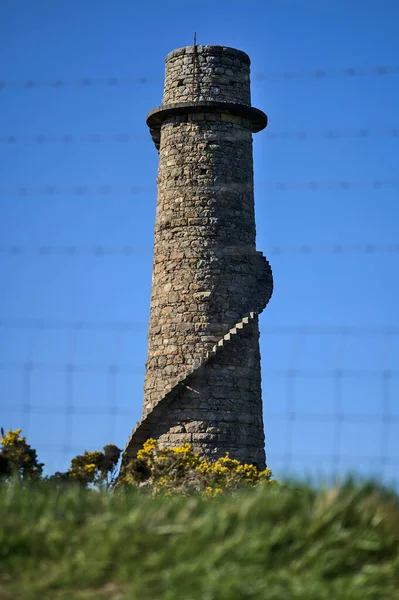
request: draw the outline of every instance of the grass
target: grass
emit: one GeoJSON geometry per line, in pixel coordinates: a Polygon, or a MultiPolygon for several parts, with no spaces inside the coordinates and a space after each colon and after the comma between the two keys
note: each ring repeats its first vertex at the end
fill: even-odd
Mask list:
{"type": "Polygon", "coordinates": [[[16,485],[0,487],[0,599],[81,600],[123,599],[136,600],[388,600],[399,599],[399,516],[398,497],[393,493],[371,484],[348,483],[339,488],[319,492],[306,486],[267,486],[232,497],[205,500],[197,497],[152,499],[133,492],[119,497],[73,488],[57,490],[47,484],[26,490],[16,485]]]}

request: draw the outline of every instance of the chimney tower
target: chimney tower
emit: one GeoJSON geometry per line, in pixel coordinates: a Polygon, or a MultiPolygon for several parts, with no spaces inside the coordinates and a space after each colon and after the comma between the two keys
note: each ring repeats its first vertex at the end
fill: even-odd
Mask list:
{"type": "Polygon", "coordinates": [[[261,252],[256,251],[255,238],[252,135],[267,127],[267,116],[250,104],[250,59],[244,52],[223,46],[193,46],[176,49],[167,55],[163,104],[147,114],[147,123],[159,154],[158,185],[155,231],[151,304],[145,381],[143,414],[127,443],[124,458],[133,457],[148,437],[157,438],[161,447],[174,447],[187,442],[204,456],[217,458],[229,452],[231,457],[264,468],[266,463],[264,446],[258,316],[266,306],[272,294],[273,282],[270,265],[261,252]]]}

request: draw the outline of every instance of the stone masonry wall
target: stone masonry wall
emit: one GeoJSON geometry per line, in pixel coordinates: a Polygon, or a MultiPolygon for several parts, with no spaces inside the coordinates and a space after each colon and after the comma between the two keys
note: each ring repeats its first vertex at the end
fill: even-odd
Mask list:
{"type": "Polygon", "coordinates": [[[234,102],[250,105],[250,60],[247,54],[237,50],[220,46],[191,46],[177,49],[168,54],[166,59],[165,82],[163,100],[164,105],[172,103],[199,100],[234,102]]]}
{"type": "Polygon", "coordinates": [[[199,113],[192,116],[205,119],[185,123],[167,122],[162,126],[158,183],[158,199],[155,231],[153,281],[151,303],[149,345],[145,389],[145,407],[157,398],[167,380],[178,375],[196,360],[239,320],[250,303],[256,283],[256,274],[246,248],[255,249],[255,231],[252,180],[251,134],[247,130],[247,141],[239,144],[222,139],[225,133],[241,126],[227,122],[206,121],[203,114],[199,113]],[[229,184],[215,189],[214,183],[220,180],[229,184]],[[231,183],[246,184],[246,189],[234,188],[231,183]]]}
{"type": "MultiPolygon", "coordinates": [[[[187,109],[177,114],[163,117],[160,133],[157,207],[154,241],[153,274],[143,416],[140,426],[147,437],[156,437],[162,446],[175,446],[188,441],[204,455],[221,456],[227,451],[235,458],[261,466],[265,465],[261,388],[258,315],[267,303],[272,291],[271,272],[267,262],[256,252],[253,184],[252,127],[249,117],[204,105],[203,109],[187,109]],[[188,369],[192,375],[185,379],[188,369]],[[207,358],[216,346],[217,351],[207,358]],[[221,341],[225,335],[229,343],[221,341]]],[[[163,106],[167,107],[180,102],[223,102],[250,105],[249,58],[243,52],[217,46],[200,46],[175,50],[167,56],[163,106]]],[[[138,433],[134,434],[126,452],[132,451],[138,433]]]]}

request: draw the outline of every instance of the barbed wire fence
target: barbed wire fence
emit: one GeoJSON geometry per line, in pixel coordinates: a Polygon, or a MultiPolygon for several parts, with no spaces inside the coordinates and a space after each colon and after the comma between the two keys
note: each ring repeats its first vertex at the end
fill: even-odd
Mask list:
{"type": "MultiPolygon", "coordinates": [[[[66,144],[67,145],[79,143],[97,144],[125,144],[147,139],[148,136],[140,132],[102,133],[95,133],[83,134],[66,133],[62,134],[46,133],[41,133],[26,135],[9,134],[0,136],[0,144],[10,145],[31,144],[42,145],[56,143],[66,144]]],[[[346,139],[391,138],[399,138],[399,126],[391,126],[393,127],[371,129],[367,127],[362,127],[350,129],[308,130],[288,131],[265,131],[264,138],[268,141],[305,141],[314,139],[335,140],[346,139]]]]}
{"type": "MultiPolygon", "coordinates": [[[[127,257],[136,256],[142,254],[150,254],[153,246],[139,245],[111,246],[104,244],[98,244],[91,246],[79,246],[71,244],[66,246],[44,246],[31,247],[16,245],[5,247],[0,247],[0,256],[22,257],[27,255],[39,257],[64,256],[71,257],[89,255],[87,256],[104,257],[108,256],[127,257]]],[[[399,254],[399,244],[370,244],[326,244],[266,245],[265,252],[270,256],[295,255],[303,256],[318,255],[362,255],[385,254],[399,254]]]]}
{"type": "MultiPolygon", "coordinates": [[[[265,404],[264,416],[267,435],[277,427],[282,439],[267,446],[269,463],[280,467],[283,473],[302,461],[307,465],[328,464],[330,470],[336,472],[341,465],[354,469],[361,463],[368,463],[368,471],[377,469],[380,477],[399,467],[399,455],[394,455],[390,449],[390,441],[398,438],[399,429],[399,411],[394,401],[399,387],[399,369],[392,368],[387,360],[382,368],[307,368],[294,366],[298,350],[294,342],[307,337],[338,337],[342,342],[355,337],[363,344],[377,337],[389,342],[394,338],[399,342],[399,327],[267,326],[260,330],[268,339],[271,335],[288,338],[292,343],[292,361],[289,367],[262,367],[262,374],[267,388],[275,380],[280,390],[278,401],[281,410],[276,410],[277,403],[265,404]],[[372,426],[379,440],[379,452],[373,453],[346,454],[342,446],[343,428],[347,426],[372,426]],[[367,409],[367,404],[360,410],[345,406],[343,387],[348,382],[377,383],[380,393],[373,410],[367,409]],[[310,434],[316,428],[329,428],[330,452],[302,453],[294,449],[295,430],[303,426],[310,434]],[[307,392],[307,381],[323,380],[332,388],[332,401],[329,408],[320,403],[320,410],[309,410],[303,397],[307,392]],[[306,383],[300,392],[296,388],[300,382],[306,383]]],[[[144,373],[143,365],[124,363],[116,354],[114,362],[80,362],[75,359],[79,335],[84,332],[90,334],[97,332],[114,335],[132,335],[146,332],[146,322],[105,322],[32,319],[2,319],[0,323],[0,330],[34,332],[29,354],[34,356],[37,337],[51,331],[64,330],[72,341],[69,361],[55,360],[0,361],[0,375],[17,375],[21,383],[20,399],[3,407],[3,419],[10,415],[23,416],[23,430],[29,434],[33,416],[37,419],[44,417],[57,429],[57,443],[50,444],[44,440],[39,449],[49,453],[61,453],[70,457],[86,449],[86,442],[77,443],[72,434],[73,426],[80,418],[96,416],[107,420],[109,435],[115,436],[118,418],[133,426],[139,414],[141,385],[131,392],[138,395],[129,405],[118,403],[117,387],[125,376],[133,376],[139,384],[144,373]],[[51,404],[40,402],[34,388],[35,377],[47,377],[52,374],[58,374],[58,400],[51,404]],[[82,401],[83,391],[78,390],[81,378],[88,375],[96,377],[99,385],[105,388],[104,402],[93,405],[82,401]]],[[[367,441],[360,436],[361,451],[367,441]]]]}
{"type": "MultiPolygon", "coordinates": [[[[147,192],[152,192],[156,190],[155,186],[125,185],[116,185],[112,184],[102,185],[84,185],[58,186],[50,184],[39,187],[27,186],[15,187],[0,187],[0,196],[15,196],[24,197],[47,196],[92,196],[137,195],[147,192]]],[[[312,192],[323,191],[366,190],[396,189],[399,185],[399,180],[393,179],[353,180],[343,179],[341,180],[282,181],[257,181],[255,187],[277,192],[292,191],[308,191],[312,192]]],[[[201,186],[205,189],[211,186],[214,191],[221,191],[233,188],[238,191],[247,189],[253,185],[243,182],[242,184],[226,185],[218,185],[210,184],[201,186]]],[[[186,186],[175,184],[170,184],[170,189],[183,188],[186,186]]]]}
{"type": "MultiPolygon", "coordinates": [[[[292,343],[291,363],[283,368],[262,366],[263,380],[278,382],[281,411],[265,402],[265,419],[266,435],[272,437],[272,428],[277,427],[273,442],[266,444],[270,463],[280,464],[283,472],[299,462],[311,467],[318,463],[328,463],[331,472],[337,470],[341,463],[354,469],[361,462],[366,462],[382,476],[388,471],[391,478],[399,464],[399,456],[391,441],[399,438],[399,410],[396,403],[399,373],[386,357],[382,366],[373,368],[348,368],[337,363],[331,368],[308,368],[296,365],[301,341],[314,337],[330,338],[335,336],[343,348],[348,339],[371,343],[378,336],[386,347],[399,339],[399,327],[303,326],[262,327],[262,333],[289,339],[292,343]],[[379,438],[372,452],[348,454],[343,445],[343,433],[346,425],[375,427],[379,438]],[[370,412],[365,406],[356,411],[346,405],[345,384],[354,381],[366,384],[373,381],[378,387],[375,412],[370,412]],[[299,452],[295,444],[295,430],[304,425],[309,436],[317,429],[330,427],[330,452],[299,452]],[[298,392],[299,382],[319,380],[328,382],[332,398],[329,410],[308,410],[304,401],[307,386],[298,392]]],[[[14,319],[0,318],[0,334],[20,332],[31,340],[27,360],[0,360],[0,375],[4,384],[1,425],[6,426],[10,415],[24,418],[24,434],[31,431],[33,418],[45,418],[47,426],[52,423],[56,430],[56,441],[49,443],[45,438],[38,449],[50,453],[61,453],[68,457],[86,450],[86,440],[73,435],[73,429],[80,418],[98,416],[107,420],[111,437],[116,435],[118,418],[133,427],[141,409],[141,379],[144,373],[144,365],[121,361],[120,349],[115,351],[112,361],[83,361],[77,359],[77,349],[82,332],[89,335],[99,332],[120,340],[125,336],[145,335],[147,324],[141,321],[100,322],[83,320],[14,319]],[[34,351],[39,339],[51,331],[62,331],[69,336],[68,360],[40,360],[34,351]],[[47,377],[53,374],[59,375],[57,391],[58,397],[51,405],[40,402],[35,387],[37,376],[47,377]],[[88,404],[83,400],[84,388],[80,391],[81,379],[85,374],[97,378],[96,390],[101,385],[105,390],[102,404],[88,404]],[[118,391],[125,376],[134,376],[138,388],[129,390],[131,398],[136,394],[134,403],[121,403],[118,391]],[[18,378],[19,392],[14,399],[6,398],[8,376],[18,378]]],[[[42,186],[0,187],[0,196],[27,199],[37,197],[90,196],[139,195],[156,190],[156,186],[107,184],[99,185],[80,183],[63,186],[50,183],[42,186]]],[[[151,246],[128,245],[112,246],[102,243],[88,246],[70,245],[59,246],[49,245],[32,246],[15,244],[0,246],[0,257],[16,258],[26,256],[45,258],[51,256],[79,257],[89,255],[99,258],[108,256],[129,257],[151,252],[151,246]]],[[[121,144],[134,143],[145,136],[140,132],[106,133],[41,133],[24,135],[10,132],[0,134],[0,144],[10,147],[26,144],[36,147],[52,144],[121,144]]],[[[31,79],[23,81],[0,81],[0,95],[19,88],[33,94],[35,89],[47,88],[57,90],[69,87],[82,88],[161,85],[164,80],[158,77],[136,76],[114,77],[85,77],[73,79],[31,79]]],[[[327,191],[373,190],[377,192],[399,188],[399,179],[371,178],[364,180],[256,181],[256,186],[276,192],[301,191],[312,193],[327,191]]],[[[399,126],[395,124],[384,128],[335,128],[319,130],[266,131],[265,141],[294,141],[300,143],[320,139],[331,142],[342,139],[399,138],[399,126]]],[[[302,71],[254,72],[251,79],[258,81],[324,80],[329,78],[386,77],[399,73],[398,65],[382,65],[371,67],[351,67],[302,71]]],[[[268,255],[344,255],[399,254],[399,242],[395,244],[275,244],[265,248],[268,255]]],[[[360,438],[361,450],[367,447],[367,439],[363,434],[360,438]]],[[[123,446],[125,439],[119,439],[119,445],[123,446]]],[[[128,389],[131,382],[123,385],[128,389]]]]}
{"type": "MultiPolygon", "coordinates": [[[[60,78],[48,79],[6,80],[0,80],[0,90],[4,90],[7,88],[19,88],[29,90],[36,88],[46,87],[57,89],[69,86],[80,87],[103,86],[136,85],[163,84],[164,79],[156,76],[152,77],[143,75],[135,76],[130,75],[128,76],[111,76],[105,77],[89,76],[73,79],[66,79],[60,78]]],[[[270,79],[274,81],[279,80],[288,81],[300,79],[320,80],[332,77],[342,77],[350,79],[355,77],[374,76],[383,77],[399,73],[399,65],[377,65],[369,67],[355,67],[351,66],[333,69],[317,68],[309,70],[275,71],[254,71],[251,76],[253,80],[257,81],[270,79]]]]}

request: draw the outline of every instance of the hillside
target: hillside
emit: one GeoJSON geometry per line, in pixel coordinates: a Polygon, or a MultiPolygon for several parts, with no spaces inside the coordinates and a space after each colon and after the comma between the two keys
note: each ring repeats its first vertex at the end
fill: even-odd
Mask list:
{"type": "Polygon", "coordinates": [[[0,487],[0,598],[28,600],[94,599],[187,600],[244,600],[249,599],[300,600],[391,600],[399,598],[399,512],[397,495],[371,485],[349,484],[323,492],[300,486],[293,487],[267,486],[232,497],[210,499],[173,497],[150,499],[136,493],[115,497],[74,488],[57,490],[47,485],[25,490],[18,487],[0,487]]]}

